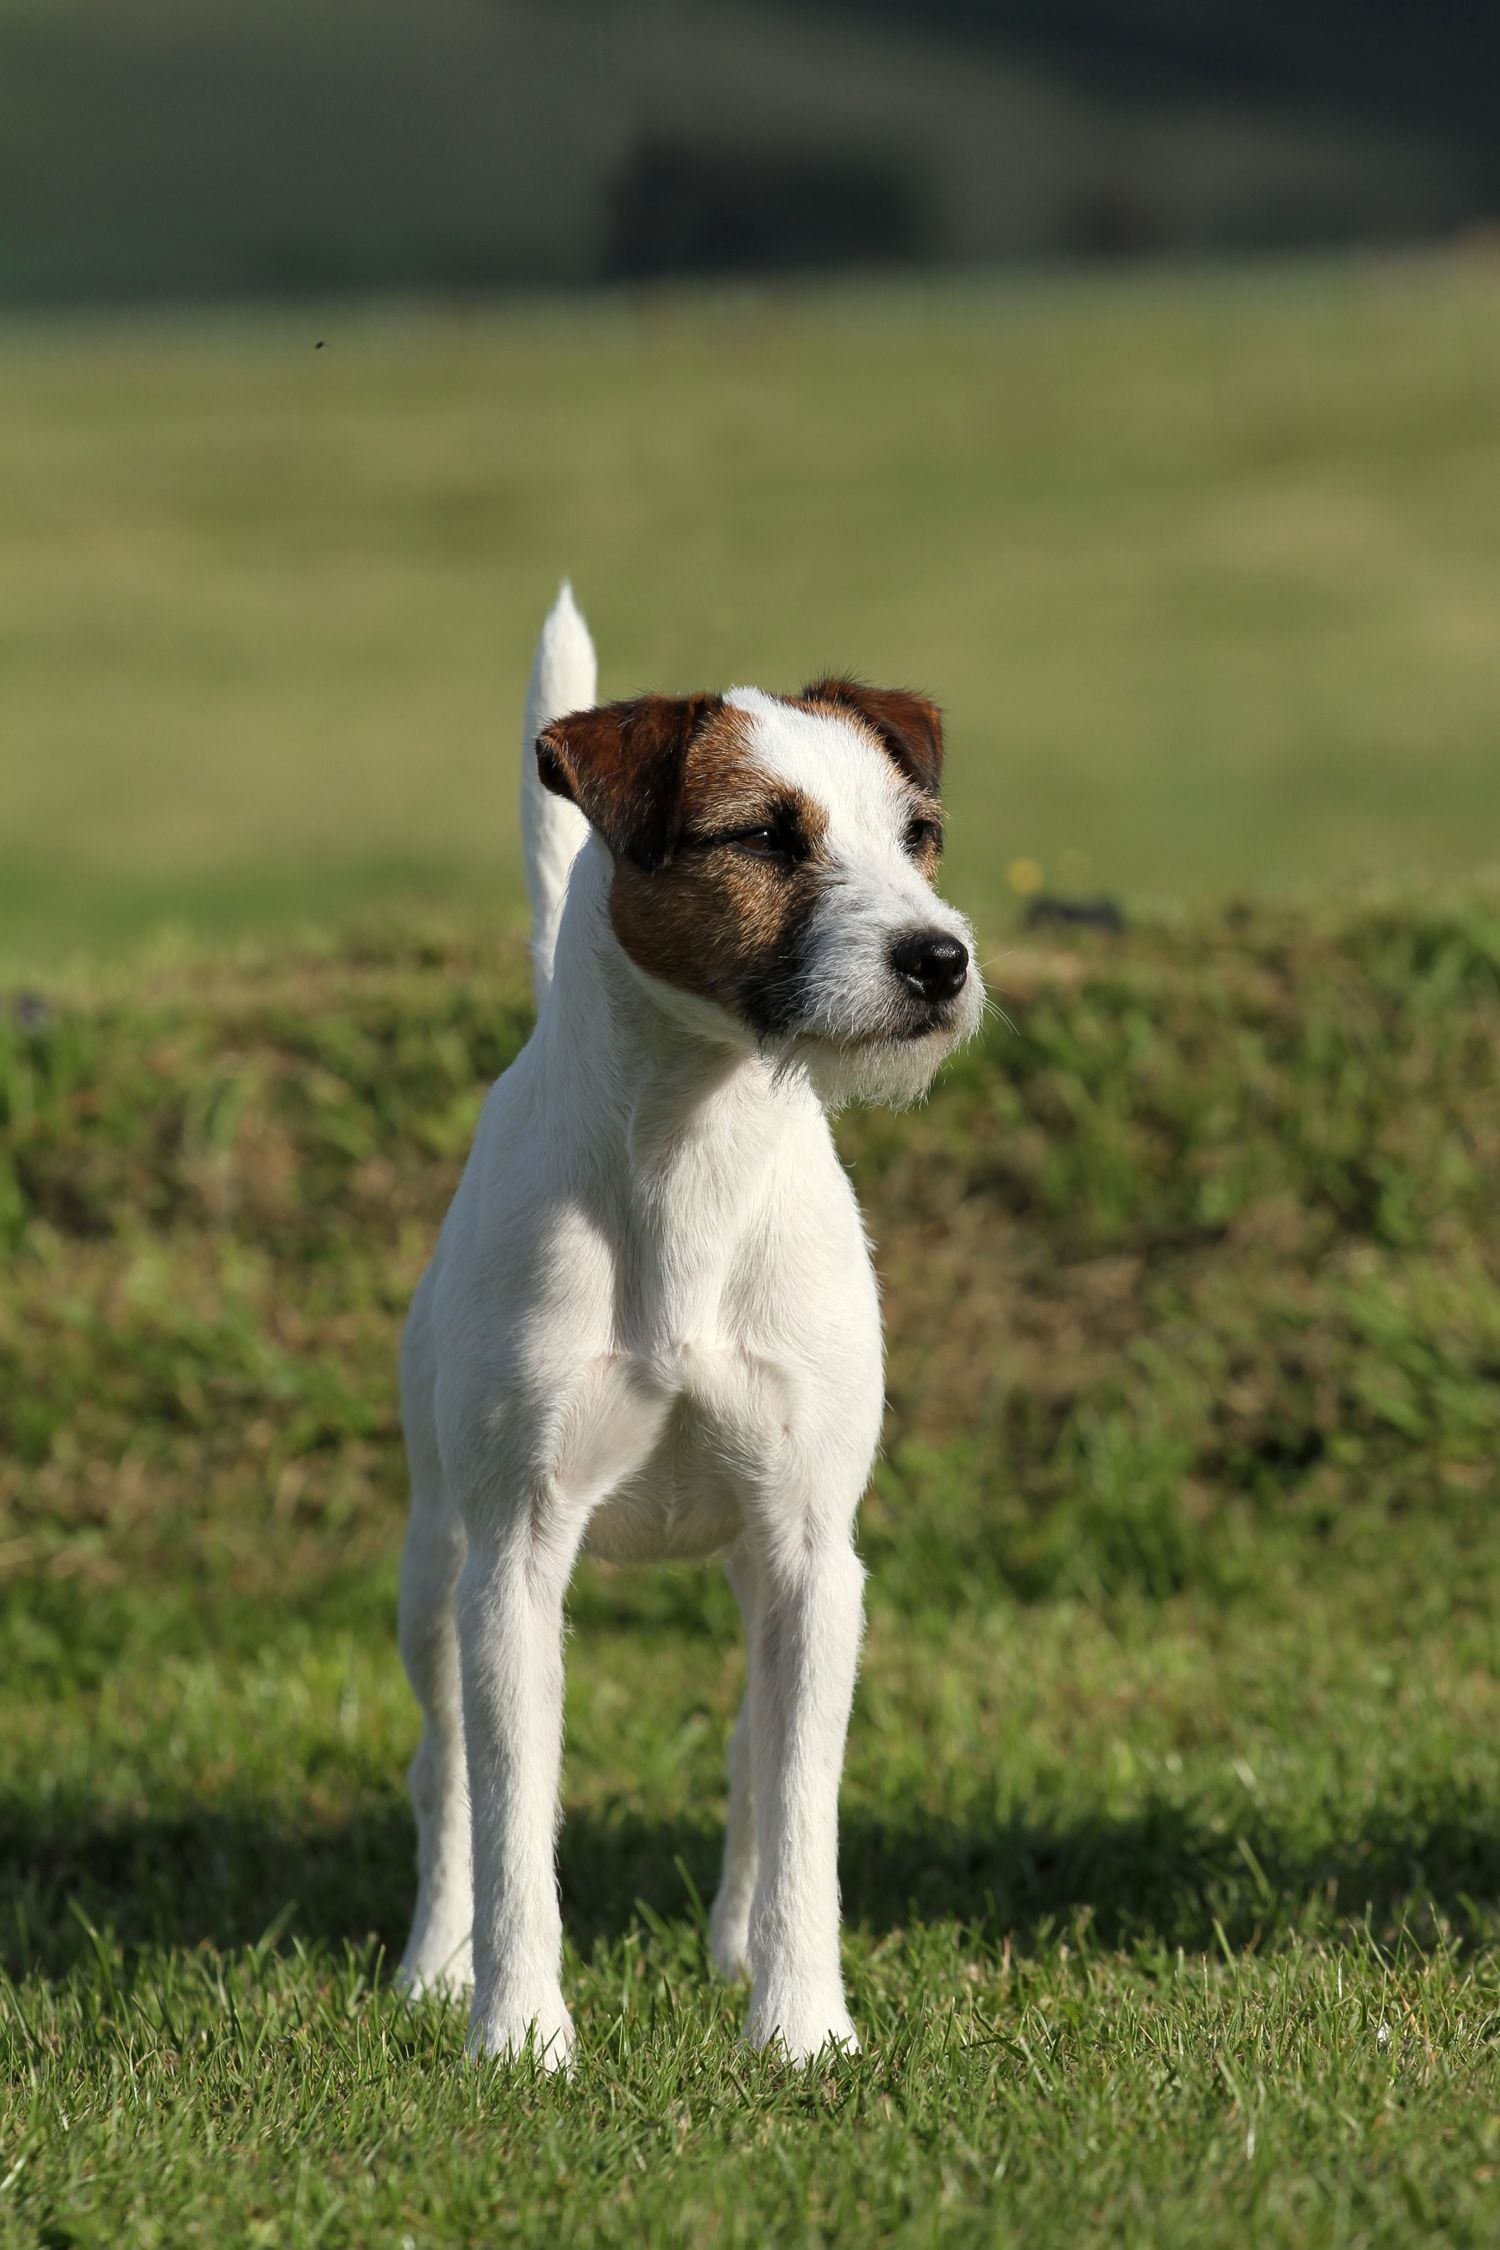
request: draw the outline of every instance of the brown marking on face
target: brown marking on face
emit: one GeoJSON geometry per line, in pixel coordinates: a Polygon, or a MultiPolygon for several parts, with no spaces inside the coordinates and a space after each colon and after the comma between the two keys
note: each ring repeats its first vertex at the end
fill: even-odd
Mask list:
{"type": "Polygon", "coordinates": [[[684,759],[676,843],[668,861],[651,873],[627,859],[618,859],[610,892],[611,923],[623,948],[642,969],[679,989],[716,1002],[762,1033],[785,1028],[795,1010],[800,940],[815,906],[826,863],[821,849],[827,818],[820,807],[755,764],[744,714],[722,705],[691,741],[684,759]]]}
{"type": "Polygon", "coordinates": [[[923,795],[935,799],[939,793],[944,749],[941,710],[927,698],[908,690],[879,690],[853,679],[828,677],[809,684],[795,700],[799,706],[816,712],[834,712],[862,723],[909,782],[923,795]]]}

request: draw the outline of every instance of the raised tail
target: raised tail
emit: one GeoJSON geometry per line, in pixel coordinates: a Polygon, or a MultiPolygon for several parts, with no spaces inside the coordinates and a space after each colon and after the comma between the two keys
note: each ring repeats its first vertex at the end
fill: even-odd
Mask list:
{"type": "Polygon", "coordinates": [[[534,748],[539,733],[550,720],[593,706],[597,698],[597,662],[592,640],[565,579],[545,621],[536,648],[525,706],[521,803],[526,878],[531,907],[531,948],[535,996],[539,1009],[550,989],[558,931],[571,867],[587,835],[589,825],[575,806],[542,787],[534,748]]]}

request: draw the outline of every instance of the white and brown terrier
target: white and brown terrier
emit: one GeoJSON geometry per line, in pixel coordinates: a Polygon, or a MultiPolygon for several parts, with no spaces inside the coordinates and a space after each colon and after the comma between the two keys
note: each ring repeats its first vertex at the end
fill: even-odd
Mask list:
{"type": "Polygon", "coordinates": [[[727,1838],[710,1939],[719,1969],[751,1978],[749,2038],[799,2061],[857,2041],[842,1989],[836,1861],[837,1794],[862,1628],[862,1572],[851,1539],[882,1423],[883,1365],[877,1289],[855,1197],[833,1146],[825,1110],[847,1099],[912,1101],[983,1008],[967,925],[931,888],[941,846],[939,713],[923,698],[830,678],[789,699],[749,689],[677,699],[656,695],[595,708],[595,651],[565,585],[541,633],[527,706],[523,806],[538,1012],[533,1038],[489,1093],[467,1166],[409,1316],[402,1357],[402,1406],[413,1492],[399,1607],[402,1652],[426,1721],[411,1777],[419,1838],[419,1893],[401,1978],[409,1992],[473,1993],[471,2050],[565,2065],[575,2036],[560,1984],[561,1926],[554,1858],[562,1739],[564,1598],[580,1548],[618,1563],[722,1554],[748,1636],[748,1690],[730,1748],[727,1838]]]}

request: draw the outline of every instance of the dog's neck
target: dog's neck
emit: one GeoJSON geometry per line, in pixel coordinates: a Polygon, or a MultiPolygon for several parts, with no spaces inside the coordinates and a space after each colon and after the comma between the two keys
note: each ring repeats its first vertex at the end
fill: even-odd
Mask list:
{"type": "Polygon", "coordinates": [[[601,1133],[621,1147],[642,1179],[673,1168],[709,1140],[746,1175],[756,1173],[795,1119],[805,1120],[816,1101],[802,1075],[781,1073],[703,1001],[668,993],[638,972],[626,957],[610,923],[611,861],[602,843],[592,837],[573,866],[559,934],[553,983],[537,1030],[551,1068],[587,1095],[584,1106],[601,1133]]]}
{"type": "Polygon", "coordinates": [[[633,969],[611,928],[607,906],[611,865],[602,845],[591,840],[574,865],[559,935],[554,978],[536,1030],[537,1060],[548,1082],[548,1128],[569,1151],[567,1162],[606,1188],[615,1205],[628,1287],[621,1306],[624,1332],[638,1339],[700,1338],[714,1331],[726,1271],[783,1168],[777,1161],[799,1130],[827,1131],[817,1102],[802,1077],[779,1075],[763,1057],[712,1027],[700,1029],[690,1006],[682,1015],[633,969]]]}

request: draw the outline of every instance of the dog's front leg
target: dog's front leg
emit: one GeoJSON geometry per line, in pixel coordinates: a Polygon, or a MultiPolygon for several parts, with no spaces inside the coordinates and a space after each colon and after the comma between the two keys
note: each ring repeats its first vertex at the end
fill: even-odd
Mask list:
{"type": "Polygon", "coordinates": [[[858,2048],[846,2005],[841,1972],[837,1862],[837,1806],[841,1771],[861,1637],[863,1572],[846,1535],[803,1523],[765,1542],[759,1552],[751,1641],[749,1690],[752,1731],[754,1805],[759,1862],[749,1933],[752,1977],[750,2039],[759,2047],[779,2042],[793,2062],[806,2062],[830,2045],[858,2048]]]}
{"type": "Polygon", "coordinates": [[[475,1989],[469,2045],[474,2054],[516,2057],[530,2044],[543,2068],[566,2067],[574,2030],[561,1992],[561,1921],[554,1855],[563,1726],[563,1604],[585,1519],[561,1516],[540,1501],[487,1540],[473,1535],[456,1594],[473,1833],[475,1989]]]}

